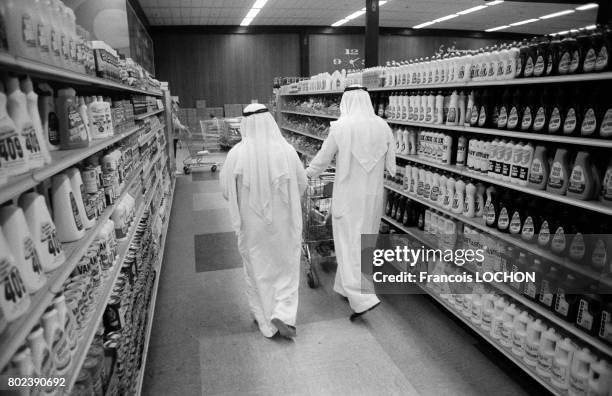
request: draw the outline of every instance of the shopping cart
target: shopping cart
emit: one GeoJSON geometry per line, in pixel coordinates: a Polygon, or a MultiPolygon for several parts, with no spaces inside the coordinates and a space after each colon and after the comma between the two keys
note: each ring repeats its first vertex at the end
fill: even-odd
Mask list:
{"type": "Polygon", "coordinates": [[[208,136],[207,131],[208,129],[204,122],[200,122],[200,129],[199,133],[190,133],[180,138],[182,144],[188,148],[189,156],[183,160],[183,170],[186,175],[190,174],[193,168],[197,168],[210,166],[211,172],[216,172],[221,163],[211,159],[211,145],[218,147],[218,134],[214,134],[208,136]]]}
{"type": "Polygon", "coordinates": [[[303,210],[303,238],[302,247],[306,264],[306,272],[308,285],[312,288],[319,286],[319,279],[315,268],[315,264],[331,261],[335,260],[335,254],[331,221],[331,200],[334,177],[334,173],[326,172],[316,178],[309,178],[308,185],[302,202],[303,210]]]}

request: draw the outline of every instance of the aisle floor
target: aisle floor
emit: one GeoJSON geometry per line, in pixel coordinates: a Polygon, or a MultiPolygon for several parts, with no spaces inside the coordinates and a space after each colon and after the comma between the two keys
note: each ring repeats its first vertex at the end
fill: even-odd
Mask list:
{"type": "Polygon", "coordinates": [[[257,329],[249,312],[244,289],[243,271],[228,217],[227,205],[221,196],[216,174],[205,170],[178,177],[168,234],[143,389],[143,395],[489,395],[523,395],[530,382],[520,380],[521,374],[453,320],[451,316],[425,296],[385,296],[381,306],[353,324],[348,319],[350,308],[331,288],[334,272],[321,272],[322,286],[316,289],[307,288],[305,278],[301,282],[297,327],[299,336],[293,341],[264,338],[257,329]]]}

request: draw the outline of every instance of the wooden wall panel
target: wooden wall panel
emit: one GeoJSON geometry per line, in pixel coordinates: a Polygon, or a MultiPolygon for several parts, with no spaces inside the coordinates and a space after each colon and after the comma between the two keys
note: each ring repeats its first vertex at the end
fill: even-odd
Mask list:
{"type": "Polygon", "coordinates": [[[352,34],[311,34],[309,48],[310,64],[310,73],[312,75],[324,72],[330,72],[334,70],[349,69],[351,68],[349,61],[358,59],[356,62],[359,68],[363,67],[363,61],[365,53],[365,46],[364,35],[352,34]],[[347,49],[350,50],[357,50],[357,55],[346,54],[347,49]],[[342,63],[338,65],[334,64],[334,59],[339,59],[342,63]]]}
{"type": "Polygon", "coordinates": [[[182,107],[195,107],[196,99],[206,99],[208,107],[220,107],[225,104],[242,103],[250,103],[251,99],[258,99],[260,103],[267,103],[272,95],[273,81],[274,76],[299,76],[299,34],[211,34],[154,32],[156,77],[160,80],[169,82],[172,94],[180,96],[182,107]]]}
{"type": "Polygon", "coordinates": [[[498,40],[475,38],[432,36],[411,36],[385,35],[379,37],[379,57],[380,63],[384,64],[390,60],[394,60],[398,61],[431,56],[443,45],[446,48],[454,45],[456,49],[476,49],[498,43],[498,40]]]}

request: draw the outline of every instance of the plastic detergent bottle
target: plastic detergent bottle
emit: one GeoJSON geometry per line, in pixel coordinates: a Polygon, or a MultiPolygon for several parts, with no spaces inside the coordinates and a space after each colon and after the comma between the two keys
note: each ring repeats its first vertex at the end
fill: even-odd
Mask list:
{"type": "Polygon", "coordinates": [[[425,181],[423,191],[423,197],[428,200],[430,199],[432,183],[433,173],[428,169],[425,173],[425,181]]]}
{"type": "Polygon", "coordinates": [[[580,101],[585,101],[582,94],[577,91],[571,91],[566,101],[565,114],[562,130],[563,135],[568,136],[572,136],[577,135],[580,129],[581,121],[580,101]]]}
{"type": "Polygon", "coordinates": [[[494,306],[494,310],[491,323],[491,331],[490,333],[492,337],[496,339],[500,339],[501,337],[504,315],[504,311],[508,305],[503,297],[500,297],[495,300],[494,306]]]}
{"type": "Polygon", "coordinates": [[[40,147],[40,151],[45,164],[49,164],[51,161],[51,157],[46,142],[45,135],[42,128],[42,124],[38,107],[38,96],[33,89],[33,84],[30,78],[27,76],[21,79],[21,90],[25,96],[27,112],[35,131],[36,139],[40,147]]]}
{"type": "Polygon", "coordinates": [[[527,365],[532,366],[536,366],[537,364],[540,351],[540,346],[542,335],[546,330],[546,328],[542,323],[540,319],[536,319],[528,325],[527,329],[527,333],[525,341],[525,354],[523,357],[523,359],[527,365]]]}
{"type": "Polygon", "coordinates": [[[57,375],[65,375],[70,367],[71,357],[70,345],[67,339],[64,329],[63,324],[60,320],[58,312],[55,308],[51,306],[45,312],[42,317],[42,321],[44,330],[45,340],[50,350],[51,356],[54,361],[57,375]]]}
{"type": "Polygon", "coordinates": [[[77,168],[73,167],[66,170],[65,173],[68,177],[70,181],[73,194],[76,201],[77,207],[85,229],[91,228],[96,222],[95,210],[87,201],[87,196],[80,172],[77,168]]]}
{"type": "Polygon", "coordinates": [[[603,177],[601,190],[599,194],[599,200],[604,204],[608,206],[612,206],[612,158],[607,167],[603,177]]]}
{"type": "Polygon", "coordinates": [[[423,168],[418,168],[417,196],[423,196],[424,192],[424,188],[426,175],[426,170],[423,168]]]}
{"type": "Polygon", "coordinates": [[[528,203],[524,216],[522,224],[521,233],[521,239],[527,242],[531,243],[535,243],[538,235],[540,223],[541,223],[539,214],[538,201],[534,199],[530,199],[528,203]]]}
{"type": "Polygon", "coordinates": [[[587,96],[585,103],[582,109],[580,130],[580,135],[586,137],[595,137],[599,125],[601,108],[604,104],[606,99],[597,86],[591,88],[591,92],[587,96]]]}
{"type": "Polygon", "coordinates": [[[612,251],[612,238],[610,238],[609,228],[603,224],[599,225],[598,233],[592,237],[590,253],[586,253],[589,260],[589,265],[597,271],[602,271],[608,263],[610,259],[610,254],[612,251]]]}
{"type": "Polygon", "coordinates": [[[519,89],[515,89],[513,95],[511,104],[508,111],[508,119],[506,123],[506,128],[510,130],[516,130],[520,124],[523,116],[522,111],[523,108],[521,91],[519,89]]]}
{"type": "Polygon", "coordinates": [[[513,344],[514,321],[517,316],[518,318],[519,312],[516,308],[515,304],[510,304],[504,309],[502,325],[501,332],[501,336],[500,343],[507,348],[511,348],[513,344]]]}
{"type": "Polygon", "coordinates": [[[99,139],[106,138],[107,136],[105,124],[105,111],[103,103],[99,102],[96,96],[92,96],[91,100],[87,106],[88,119],[90,124],[89,128],[91,135],[93,139],[99,139]]]}
{"type": "Polygon", "coordinates": [[[455,184],[454,192],[454,196],[453,196],[451,209],[453,213],[457,213],[458,214],[462,213],[464,206],[465,196],[465,192],[466,184],[462,180],[458,180],[455,184]]]}
{"type": "Polygon", "coordinates": [[[547,378],[551,376],[551,371],[555,354],[556,345],[560,338],[552,327],[550,328],[542,334],[539,349],[539,354],[536,367],[536,372],[540,375],[547,378]]]}
{"type": "Polygon", "coordinates": [[[538,298],[538,302],[543,306],[551,310],[553,309],[554,299],[554,294],[558,287],[559,280],[559,270],[555,267],[550,267],[549,271],[542,279],[540,285],[540,289],[538,298]]]}
{"type": "Polygon", "coordinates": [[[438,201],[440,193],[440,175],[437,173],[432,173],[432,184],[431,189],[430,200],[435,203],[438,201]]]}
{"type": "Polygon", "coordinates": [[[404,174],[402,182],[402,190],[409,192],[412,179],[412,175],[411,170],[412,172],[412,166],[410,165],[406,165],[404,169],[404,174]]]}
{"type": "Polygon", "coordinates": [[[402,132],[403,139],[404,143],[404,148],[401,153],[403,155],[409,155],[410,153],[410,141],[409,132],[407,129],[403,129],[402,132]]]}
{"type": "Polygon", "coordinates": [[[555,353],[551,368],[551,381],[552,385],[559,389],[564,390],[568,388],[570,367],[576,348],[569,338],[565,338],[562,340],[558,340],[555,347],[555,353]]]}
{"type": "Polygon", "coordinates": [[[443,124],[444,122],[444,96],[442,95],[442,91],[438,91],[436,96],[435,97],[434,114],[433,119],[433,123],[436,124],[443,124]]]}
{"type": "Polygon", "coordinates": [[[505,181],[511,181],[511,171],[513,158],[513,154],[515,147],[514,141],[507,141],[504,145],[500,150],[502,155],[500,160],[499,156],[498,158],[499,162],[502,164],[501,169],[501,179],[505,181]]]}
{"type": "Polygon", "coordinates": [[[564,148],[557,148],[554,159],[551,166],[550,173],[546,190],[560,195],[565,195],[569,184],[569,151],[564,148]]]}
{"type": "Polygon", "coordinates": [[[600,395],[605,396],[608,391],[612,388],[612,367],[608,361],[601,359],[600,361],[590,364],[588,387],[588,395],[598,396],[600,395]]]}
{"type": "Polygon", "coordinates": [[[532,128],[535,115],[537,110],[536,107],[536,95],[534,89],[530,89],[527,94],[523,109],[522,116],[520,123],[520,131],[528,131],[532,128]]]}
{"type": "Polygon", "coordinates": [[[547,147],[538,145],[535,149],[529,171],[528,182],[528,186],[535,189],[542,190],[546,188],[550,172],[548,160],[547,147]]]}
{"type": "Polygon", "coordinates": [[[520,195],[515,199],[513,207],[509,212],[510,220],[509,224],[507,228],[509,233],[513,235],[517,235],[521,233],[522,228],[525,217],[525,211],[523,197],[520,195]]]}
{"type": "Polygon", "coordinates": [[[467,150],[468,142],[466,137],[464,136],[460,136],[458,140],[457,151],[456,160],[456,164],[459,168],[466,165],[467,157],[467,150]]]}
{"type": "Polygon", "coordinates": [[[66,304],[65,297],[62,293],[58,293],[53,300],[53,307],[58,311],[59,322],[63,327],[71,354],[74,354],[78,345],[78,335],[76,332],[76,324],[75,319],[71,310],[69,310],[66,304]]]}
{"type": "MultiPolygon", "coordinates": [[[[35,370],[34,363],[33,365],[32,358],[31,349],[25,345],[21,345],[11,360],[11,365],[14,369],[16,374],[22,377],[39,377],[39,374],[35,370]]],[[[26,387],[22,388],[21,394],[36,394],[34,386],[30,387],[26,387]]]]}
{"type": "Polygon", "coordinates": [[[458,125],[459,117],[459,96],[456,90],[454,90],[451,95],[449,105],[448,113],[446,119],[446,125],[458,125]]]}
{"type": "Polygon", "coordinates": [[[0,209],[0,223],[2,226],[3,232],[14,256],[16,264],[22,277],[25,286],[28,293],[33,294],[46,284],[46,277],[42,268],[37,248],[30,234],[25,217],[21,208],[14,205],[5,206],[0,209]]]}
{"type": "Polygon", "coordinates": [[[419,106],[418,111],[418,121],[422,123],[426,122],[427,105],[428,93],[427,91],[422,91],[421,94],[419,106]]]}
{"type": "Polygon", "coordinates": [[[531,323],[531,319],[526,311],[522,311],[520,314],[515,316],[513,325],[512,344],[512,353],[522,358],[525,354],[525,350],[524,347],[527,333],[527,329],[530,323],[531,323]]]}
{"type": "Polygon", "coordinates": [[[486,189],[483,183],[477,183],[476,186],[475,198],[474,209],[474,216],[480,218],[483,216],[486,202],[485,201],[486,189]]]}
{"type": "Polygon", "coordinates": [[[23,314],[28,310],[31,301],[28,293],[25,284],[21,271],[11,250],[9,243],[0,228],[0,272],[3,276],[0,279],[0,307],[2,310],[2,315],[7,322],[11,322],[23,314]]]}
{"type": "Polygon", "coordinates": [[[512,146],[512,153],[510,171],[510,181],[514,183],[518,184],[520,179],[520,171],[523,154],[523,144],[524,143],[520,142],[512,146]]]}
{"type": "Polygon", "coordinates": [[[501,129],[505,129],[507,125],[509,113],[510,109],[512,105],[512,93],[510,88],[506,88],[503,92],[501,99],[501,104],[499,108],[499,115],[497,121],[497,128],[501,129]]]}
{"type": "Polygon", "coordinates": [[[554,311],[558,316],[569,322],[573,322],[575,321],[578,309],[578,296],[572,292],[578,289],[576,276],[568,274],[564,281],[558,286],[555,294],[554,311]]]}
{"type": "Polygon", "coordinates": [[[37,169],[43,166],[45,161],[37,134],[31,119],[28,113],[26,96],[19,88],[19,80],[15,77],[10,77],[6,79],[7,105],[7,111],[14,123],[17,133],[21,135],[24,145],[23,149],[28,158],[28,165],[29,169],[37,169]]]}
{"type": "Polygon", "coordinates": [[[468,126],[476,127],[478,124],[479,115],[481,103],[481,93],[478,91],[472,91],[471,97],[472,99],[472,103],[470,111],[470,118],[465,120],[470,123],[468,126]]]}
{"type": "Polygon", "coordinates": [[[13,54],[30,59],[35,60],[40,59],[40,53],[37,44],[37,36],[35,6],[34,0],[11,0],[4,2],[6,7],[6,14],[4,20],[4,24],[6,24],[6,36],[5,40],[8,39],[8,46],[13,54]]]}
{"type": "Polygon", "coordinates": [[[580,200],[589,200],[594,196],[595,190],[595,186],[594,177],[592,172],[593,166],[590,153],[585,151],[578,151],[569,179],[569,183],[567,187],[567,195],[580,200]]]}
{"type": "Polygon", "coordinates": [[[39,98],[38,107],[42,125],[44,139],[45,143],[50,151],[58,150],[60,148],[59,131],[59,121],[55,109],[55,101],[52,88],[47,83],[43,83],[38,85],[40,93],[39,98]]]}
{"type": "Polygon", "coordinates": [[[596,336],[599,330],[599,326],[604,303],[602,297],[599,293],[597,286],[593,284],[589,286],[588,291],[581,296],[578,301],[578,310],[575,324],[583,330],[588,333],[596,336]]]}
{"type": "Polygon", "coordinates": [[[456,181],[453,177],[449,177],[447,180],[446,189],[446,195],[444,199],[444,208],[448,210],[452,210],[453,202],[455,195],[455,191],[456,181]]]}
{"type": "Polygon", "coordinates": [[[504,232],[509,232],[509,228],[512,211],[512,200],[509,191],[506,190],[501,197],[499,204],[499,211],[496,224],[499,231],[504,232]]]}
{"type": "Polygon", "coordinates": [[[597,363],[594,355],[586,348],[582,348],[584,349],[578,350],[574,353],[570,367],[569,376],[569,380],[568,395],[575,396],[586,395],[588,391],[589,381],[589,373],[591,364],[597,363]]]}
{"type": "Polygon", "coordinates": [[[499,211],[499,202],[498,193],[495,187],[491,186],[486,189],[486,199],[483,216],[486,223],[488,227],[494,227],[497,223],[497,218],[499,211]]]}
{"type": "Polygon", "coordinates": [[[66,88],[58,90],[58,97],[56,103],[56,109],[59,116],[60,145],[62,149],[69,149],[87,147],[89,144],[89,138],[82,119],[79,112],[79,107],[76,98],[74,89],[70,88],[66,88]]]}
{"type": "Polygon", "coordinates": [[[18,131],[13,121],[9,116],[7,110],[7,98],[4,92],[4,86],[0,81],[0,153],[0,168],[2,171],[4,180],[7,176],[14,176],[28,171],[29,167],[29,158],[25,146],[25,141],[23,137],[18,131]]]}
{"type": "Polygon", "coordinates": [[[476,213],[476,192],[477,188],[471,181],[465,186],[465,203],[463,209],[463,215],[469,217],[474,217],[476,213]]]}
{"type": "Polygon", "coordinates": [[[417,194],[418,196],[418,190],[419,180],[420,170],[418,167],[414,166],[412,168],[412,177],[410,187],[410,193],[413,194],[417,194]]]}
{"type": "Polygon", "coordinates": [[[536,103],[534,107],[536,109],[535,112],[532,128],[533,131],[539,133],[543,132],[548,123],[550,117],[551,105],[552,99],[550,93],[550,89],[545,88],[542,93],[539,99],[539,103],[536,103]]]}
{"type": "Polygon", "coordinates": [[[485,331],[490,332],[492,323],[493,316],[495,309],[495,295],[486,293],[482,295],[481,299],[482,305],[482,321],[481,326],[485,331]]]}
{"type": "Polygon", "coordinates": [[[569,211],[565,207],[557,217],[551,230],[551,235],[552,237],[550,246],[550,250],[554,253],[560,255],[566,253],[569,244],[568,240],[570,231],[570,223],[573,220],[570,220],[569,211]]]}
{"type": "Polygon", "coordinates": [[[57,229],[58,239],[62,242],[71,242],[81,239],[85,233],[85,228],[83,222],[69,178],[66,174],[59,174],[52,177],[52,196],[54,220],[57,229]]]}
{"type": "Polygon", "coordinates": [[[91,141],[92,137],[89,126],[90,126],[90,122],[88,116],[88,108],[84,97],[78,97],[77,100],[79,104],[79,116],[80,114],[82,120],[89,140],[91,141]]]}
{"type": "MultiPolygon", "coordinates": [[[[55,362],[51,354],[51,351],[45,340],[44,331],[41,325],[36,325],[28,336],[27,338],[29,346],[32,352],[32,360],[35,367],[35,371],[46,378],[52,377],[56,375],[55,362]]],[[[57,391],[53,386],[49,386],[42,389],[43,394],[48,395],[57,395],[57,391]]]]}

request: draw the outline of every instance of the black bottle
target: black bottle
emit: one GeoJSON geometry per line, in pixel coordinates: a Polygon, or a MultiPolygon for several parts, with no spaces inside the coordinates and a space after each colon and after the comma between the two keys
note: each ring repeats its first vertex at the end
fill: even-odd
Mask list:
{"type": "Polygon", "coordinates": [[[581,118],[580,103],[584,103],[584,95],[577,90],[573,90],[569,92],[570,95],[566,102],[565,113],[562,132],[566,136],[573,136],[578,134],[580,129],[581,122],[581,118]]]}
{"type": "Polygon", "coordinates": [[[595,67],[597,58],[597,54],[603,42],[602,32],[598,30],[587,36],[586,41],[583,40],[583,58],[581,68],[582,73],[590,73],[595,71],[595,67]]]}
{"type": "Polygon", "coordinates": [[[565,115],[566,101],[565,92],[557,88],[552,91],[553,93],[552,103],[547,128],[548,133],[553,134],[561,134],[563,129],[564,119],[565,115]]]}
{"type": "Polygon", "coordinates": [[[595,69],[596,72],[601,72],[609,70],[612,66],[612,62],[610,60],[610,54],[612,51],[612,27],[610,25],[604,29],[602,29],[601,34],[602,39],[601,44],[597,52],[597,56],[596,60],[595,69]]]}
{"type": "Polygon", "coordinates": [[[524,104],[520,126],[521,131],[528,131],[531,129],[536,112],[536,96],[535,91],[533,88],[528,91],[524,104]]]}
{"type": "Polygon", "coordinates": [[[480,108],[482,103],[482,99],[481,92],[477,90],[474,90],[474,99],[473,104],[470,115],[470,126],[474,127],[477,126],[479,120],[480,108]]]}
{"type": "Polygon", "coordinates": [[[569,73],[571,61],[572,61],[572,55],[576,45],[575,40],[570,35],[563,37],[560,43],[557,56],[558,60],[557,67],[557,75],[564,75],[569,73]]]}
{"type": "Polygon", "coordinates": [[[570,227],[570,221],[569,210],[566,208],[562,208],[561,214],[558,218],[554,223],[554,226],[551,230],[551,243],[550,248],[552,252],[558,255],[565,255],[569,244],[568,240],[570,227]]]}
{"type": "Polygon", "coordinates": [[[575,325],[591,335],[596,336],[600,327],[601,315],[604,308],[604,302],[601,295],[599,295],[597,286],[592,284],[588,287],[587,292],[580,296],[578,303],[578,308],[575,325]]]}
{"type": "Polygon", "coordinates": [[[512,100],[512,105],[511,105],[508,117],[507,128],[509,130],[516,130],[520,124],[522,119],[522,103],[523,99],[521,93],[522,91],[519,89],[515,89],[512,100]]]}
{"type": "Polygon", "coordinates": [[[538,302],[543,306],[553,311],[553,306],[555,298],[555,293],[558,287],[560,281],[560,277],[559,270],[555,267],[551,266],[546,275],[542,279],[540,283],[540,289],[538,297],[538,302]]]}
{"type": "Polygon", "coordinates": [[[509,110],[512,105],[512,92],[510,88],[506,88],[502,94],[501,103],[499,110],[499,114],[497,124],[497,128],[501,129],[505,129],[507,125],[508,119],[509,110]]]}
{"type": "Polygon", "coordinates": [[[574,275],[570,274],[566,276],[566,279],[558,285],[555,295],[554,307],[554,313],[565,320],[571,323],[575,321],[578,310],[578,305],[579,295],[575,293],[579,288],[579,280],[574,275]]]}
{"type": "Polygon", "coordinates": [[[512,207],[513,205],[512,198],[509,191],[505,190],[500,200],[499,207],[499,214],[497,220],[497,228],[499,231],[507,233],[509,231],[510,219],[512,212],[512,207]]]}
{"type": "Polygon", "coordinates": [[[529,46],[526,40],[522,40],[519,50],[519,62],[517,62],[517,66],[518,70],[516,72],[516,77],[519,78],[525,77],[525,70],[528,62],[530,58],[529,55],[529,46]]]}
{"type": "Polygon", "coordinates": [[[546,72],[548,60],[548,53],[550,42],[548,38],[543,38],[537,43],[536,48],[536,59],[535,59],[533,75],[535,77],[541,77],[546,75],[546,72]]]}
{"type": "Polygon", "coordinates": [[[403,219],[406,203],[407,198],[405,196],[401,196],[399,200],[397,207],[396,214],[394,218],[398,221],[401,222],[403,219]]]}
{"type": "Polygon", "coordinates": [[[549,120],[552,104],[552,100],[549,88],[545,88],[542,93],[536,106],[535,105],[536,110],[532,127],[533,132],[541,133],[547,125],[549,120]]]}
{"type": "Polygon", "coordinates": [[[527,207],[522,226],[521,233],[521,239],[529,243],[535,243],[539,232],[539,226],[541,225],[542,219],[539,214],[540,210],[539,209],[541,206],[538,205],[539,201],[536,199],[530,199],[527,207]]]}
{"type": "Polygon", "coordinates": [[[525,283],[523,290],[524,295],[534,301],[538,301],[540,296],[541,286],[541,282],[544,276],[544,267],[540,259],[535,258],[527,271],[534,273],[535,277],[535,281],[529,281],[525,283]]]}
{"type": "Polygon", "coordinates": [[[521,232],[523,227],[523,223],[525,219],[525,213],[524,200],[522,194],[514,200],[513,204],[513,208],[510,214],[510,222],[508,228],[508,232],[513,235],[519,235],[521,232]]]}
{"type": "Polygon", "coordinates": [[[589,91],[586,102],[582,108],[582,115],[581,117],[582,121],[580,125],[580,135],[586,137],[595,137],[599,127],[598,123],[602,117],[602,105],[605,105],[605,98],[602,94],[598,86],[594,86],[589,91]]]}
{"type": "Polygon", "coordinates": [[[478,122],[478,127],[487,127],[490,125],[492,116],[492,102],[491,89],[485,89],[483,94],[479,111],[478,122]]]}
{"type": "Polygon", "coordinates": [[[391,215],[392,209],[394,202],[396,194],[395,192],[389,192],[387,196],[387,200],[385,208],[385,215],[390,217],[391,215]]]}
{"type": "Polygon", "coordinates": [[[549,45],[547,57],[548,60],[546,65],[546,69],[545,76],[549,76],[557,74],[559,47],[561,42],[558,36],[554,36],[551,40],[549,45]]]}
{"type": "Polygon", "coordinates": [[[544,207],[541,218],[540,223],[537,227],[538,228],[537,241],[538,246],[542,248],[548,248],[550,245],[552,237],[552,232],[554,231],[553,218],[553,213],[555,213],[554,207],[552,202],[547,202],[544,207]]]}
{"type": "Polygon", "coordinates": [[[580,66],[582,60],[582,56],[581,49],[575,36],[571,36],[572,43],[571,46],[572,49],[571,54],[571,59],[568,74],[574,74],[579,72],[580,66]]]}
{"type": "Polygon", "coordinates": [[[596,59],[593,46],[593,42],[591,38],[591,34],[586,31],[581,31],[576,38],[579,57],[577,71],[576,69],[575,73],[582,73],[586,71],[584,71],[585,61],[588,69],[590,62],[593,66],[596,59]],[[592,59],[587,60],[588,56],[592,59]]]}

